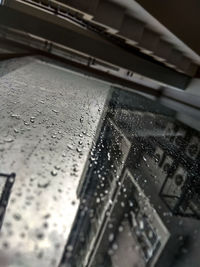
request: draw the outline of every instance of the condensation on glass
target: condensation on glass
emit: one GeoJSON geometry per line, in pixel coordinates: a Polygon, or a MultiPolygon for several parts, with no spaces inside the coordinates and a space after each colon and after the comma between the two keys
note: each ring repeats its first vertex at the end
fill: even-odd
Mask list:
{"type": "Polygon", "coordinates": [[[34,267],[32,266],[79,267],[199,267],[200,229],[199,225],[200,215],[200,136],[197,130],[178,120],[177,112],[159,104],[159,100],[151,100],[144,96],[115,88],[110,85],[65,69],[61,66],[34,58],[19,59],[20,67],[16,68],[16,62],[11,61],[8,65],[8,74],[4,69],[0,82],[0,132],[0,267],[34,267]]]}

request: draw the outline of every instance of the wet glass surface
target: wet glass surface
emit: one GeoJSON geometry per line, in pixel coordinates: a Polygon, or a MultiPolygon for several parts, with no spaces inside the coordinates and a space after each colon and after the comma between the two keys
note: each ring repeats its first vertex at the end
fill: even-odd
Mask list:
{"type": "Polygon", "coordinates": [[[149,266],[176,267],[199,266],[200,229],[199,225],[200,213],[200,136],[198,130],[179,121],[177,112],[159,104],[159,100],[151,100],[141,95],[116,88],[110,85],[68,70],[64,68],[33,58],[19,60],[20,67],[16,69],[16,61],[7,65],[8,74],[4,68],[0,80],[0,132],[0,266],[5,267],[33,266],[80,267],[144,267],[149,266]]]}

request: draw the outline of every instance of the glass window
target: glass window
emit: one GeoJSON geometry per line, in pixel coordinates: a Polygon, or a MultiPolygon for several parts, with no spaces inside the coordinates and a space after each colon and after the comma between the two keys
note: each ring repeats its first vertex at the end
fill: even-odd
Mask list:
{"type": "Polygon", "coordinates": [[[110,84],[71,70],[55,62],[47,62],[45,58],[28,57],[9,61],[2,72],[0,79],[0,201],[0,267],[33,267],[38,266],[47,267],[51,266],[58,267],[162,267],[199,267],[200,230],[199,226],[200,214],[200,138],[198,126],[193,117],[192,121],[184,120],[184,112],[180,112],[161,103],[159,98],[151,99],[146,95],[119,88],[110,84]]]}

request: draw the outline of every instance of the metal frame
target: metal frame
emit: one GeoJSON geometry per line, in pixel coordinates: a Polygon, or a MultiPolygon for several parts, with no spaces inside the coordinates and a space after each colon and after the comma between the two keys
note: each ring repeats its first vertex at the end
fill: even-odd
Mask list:
{"type": "Polygon", "coordinates": [[[140,54],[129,46],[124,47],[120,44],[113,43],[93,32],[87,30],[69,21],[49,13],[22,4],[16,10],[16,7],[10,8],[4,6],[0,8],[0,24],[9,27],[26,32],[43,38],[50,41],[57,43],[95,58],[132,71],[157,81],[162,84],[166,84],[181,89],[185,89],[192,78],[165,66],[164,65],[153,60],[150,57],[140,54]]]}

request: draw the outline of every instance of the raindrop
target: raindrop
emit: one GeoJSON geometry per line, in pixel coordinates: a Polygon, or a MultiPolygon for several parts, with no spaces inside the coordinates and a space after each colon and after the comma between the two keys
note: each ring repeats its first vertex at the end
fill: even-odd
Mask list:
{"type": "Polygon", "coordinates": [[[83,151],[79,148],[75,149],[77,150],[77,152],[81,153],[83,151]]]}
{"type": "Polygon", "coordinates": [[[73,148],[73,146],[71,145],[67,145],[67,146],[71,151],[73,148]]]}
{"type": "Polygon", "coordinates": [[[151,231],[149,231],[148,236],[150,239],[153,238],[153,232],[151,231]]]}
{"type": "Polygon", "coordinates": [[[2,244],[4,248],[8,248],[9,246],[8,242],[3,242],[3,244],[2,244]]]}
{"type": "Polygon", "coordinates": [[[91,157],[90,159],[91,161],[95,161],[95,157],[91,157]]]}
{"type": "Polygon", "coordinates": [[[43,252],[42,251],[38,253],[37,257],[40,259],[43,257],[43,252]]]}
{"type": "Polygon", "coordinates": [[[57,114],[59,113],[57,110],[53,109],[52,111],[57,114]]]}
{"type": "Polygon", "coordinates": [[[146,163],[147,160],[145,156],[143,156],[143,159],[146,163]]]}
{"type": "Polygon", "coordinates": [[[46,219],[50,218],[51,215],[50,214],[46,214],[44,217],[44,219],[46,219]]]}
{"type": "Polygon", "coordinates": [[[4,141],[4,142],[9,143],[13,142],[15,140],[11,137],[7,137],[9,138],[5,138],[4,141]]]}
{"type": "Polygon", "coordinates": [[[68,245],[67,247],[67,251],[71,252],[73,250],[73,246],[72,245],[68,245]]]}
{"type": "Polygon", "coordinates": [[[111,256],[113,255],[113,250],[111,249],[108,250],[108,255],[111,256]]]}
{"type": "Polygon", "coordinates": [[[25,236],[25,233],[21,233],[20,236],[22,238],[26,237],[25,236]]]}
{"type": "Polygon", "coordinates": [[[125,203],[123,202],[121,202],[121,207],[125,207],[125,203]]]}
{"type": "Polygon", "coordinates": [[[38,239],[43,239],[44,238],[44,234],[42,233],[37,233],[36,236],[38,239]]]}
{"type": "Polygon", "coordinates": [[[48,223],[46,221],[43,225],[44,228],[48,228],[48,223]]]}
{"type": "Polygon", "coordinates": [[[119,226],[119,230],[118,228],[119,232],[121,232],[123,231],[123,226],[119,226]]]}
{"type": "Polygon", "coordinates": [[[61,169],[60,166],[56,165],[54,168],[57,170],[60,170],[61,169]]]}
{"type": "Polygon", "coordinates": [[[118,246],[115,242],[112,246],[113,250],[117,250],[118,248],[118,246]]]}
{"type": "Polygon", "coordinates": [[[18,221],[21,220],[21,215],[19,214],[15,214],[14,213],[13,218],[18,221]]]}
{"type": "Polygon", "coordinates": [[[52,176],[57,176],[57,172],[54,170],[52,170],[51,173],[52,176]]]}
{"type": "Polygon", "coordinates": [[[14,127],[14,132],[17,133],[19,133],[19,130],[15,128],[14,127]]]}
{"type": "Polygon", "coordinates": [[[74,172],[78,172],[77,165],[74,165],[73,170],[74,172]]]}
{"type": "Polygon", "coordinates": [[[13,118],[20,119],[20,115],[16,114],[12,114],[11,117],[13,118]]]}
{"type": "Polygon", "coordinates": [[[10,177],[9,180],[10,183],[13,183],[14,182],[14,178],[12,177],[10,177]]]}
{"type": "Polygon", "coordinates": [[[30,120],[31,123],[34,123],[35,121],[35,117],[31,117],[30,120]]]}
{"type": "Polygon", "coordinates": [[[96,201],[96,203],[100,203],[100,198],[97,198],[96,201]]]}
{"type": "Polygon", "coordinates": [[[31,124],[29,122],[25,121],[24,120],[24,125],[29,126],[31,124]]]}
{"type": "Polygon", "coordinates": [[[50,182],[39,182],[38,185],[39,188],[47,188],[49,186],[50,182]]]}
{"type": "Polygon", "coordinates": [[[141,230],[144,229],[144,223],[141,219],[139,222],[139,227],[141,230]]]}
{"type": "Polygon", "coordinates": [[[109,242],[112,242],[114,239],[114,234],[112,233],[108,235],[110,236],[108,238],[109,242]]]}

